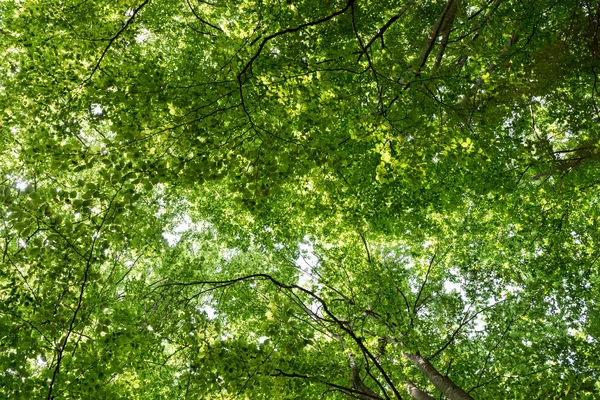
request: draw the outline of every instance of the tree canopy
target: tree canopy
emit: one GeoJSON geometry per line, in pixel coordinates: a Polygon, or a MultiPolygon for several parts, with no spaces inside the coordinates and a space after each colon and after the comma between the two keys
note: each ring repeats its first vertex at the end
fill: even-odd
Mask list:
{"type": "Polygon", "coordinates": [[[600,276],[597,264],[600,257],[600,147],[597,73],[600,68],[600,3],[574,0],[96,0],[1,0],[0,5],[0,229],[0,397],[19,399],[313,399],[594,399],[600,397],[600,276]]]}

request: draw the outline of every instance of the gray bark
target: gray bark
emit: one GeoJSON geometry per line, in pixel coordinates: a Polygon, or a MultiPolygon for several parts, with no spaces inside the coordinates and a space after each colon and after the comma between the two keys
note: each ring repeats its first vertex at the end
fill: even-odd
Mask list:
{"type": "Polygon", "coordinates": [[[351,376],[351,380],[354,387],[358,392],[362,392],[357,396],[362,400],[382,400],[384,399],[364,384],[359,374],[358,367],[355,362],[354,355],[350,353],[351,376]]]}
{"type": "Polygon", "coordinates": [[[425,392],[420,389],[411,381],[407,381],[407,391],[410,396],[415,400],[435,400],[434,398],[425,392]]]}
{"type": "MultiPolygon", "coordinates": [[[[420,55],[416,71],[417,75],[426,63],[429,56],[435,45],[436,39],[444,32],[444,28],[448,27],[450,29],[455,16],[459,0],[449,0],[444,9],[442,14],[437,21],[431,30],[428,36],[425,48],[420,55]]],[[[443,48],[441,52],[443,56],[443,48]]],[[[441,62],[441,55],[440,60],[441,62]]]]}
{"type": "Polygon", "coordinates": [[[455,0],[450,2],[448,12],[445,19],[440,28],[442,38],[434,66],[434,68],[438,68],[441,64],[442,59],[447,45],[449,40],[451,30],[456,14],[459,4],[459,0],[455,0]]]}
{"type": "Polygon", "coordinates": [[[434,366],[427,360],[418,354],[403,353],[404,356],[413,363],[432,384],[450,400],[474,400],[471,396],[458,386],[449,378],[440,374],[434,366]]]}

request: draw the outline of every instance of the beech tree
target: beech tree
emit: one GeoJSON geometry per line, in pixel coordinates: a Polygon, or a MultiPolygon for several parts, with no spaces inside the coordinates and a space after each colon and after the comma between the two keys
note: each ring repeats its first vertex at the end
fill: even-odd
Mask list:
{"type": "Polygon", "coordinates": [[[13,399],[172,398],[231,399],[592,399],[600,397],[599,224],[600,147],[598,98],[600,3],[570,0],[286,0],[119,0],[25,0],[0,2],[0,105],[0,237],[2,260],[0,279],[0,396],[13,399]]]}

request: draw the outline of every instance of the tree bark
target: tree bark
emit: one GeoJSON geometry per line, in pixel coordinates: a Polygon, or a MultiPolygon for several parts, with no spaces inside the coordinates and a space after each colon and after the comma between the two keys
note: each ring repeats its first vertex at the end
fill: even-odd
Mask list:
{"type": "Polygon", "coordinates": [[[430,362],[418,354],[403,353],[404,357],[411,361],[436,388],[451,400],[473,400],[473,398],[461,388],[456,385],[451,379],[440,374],[430,362]]]}
{"type": "MultiPolygon", "coordinates": [[[[448,28],[448,35],[458,7],[458,0],[449,0],[444,9],[441,15],[434,26],[432,28],[427,38],[426,45],[418,60],[418,65],[415,73],[418,75],[423,67],[426,63],[429,56],[435,45],[436,39],[443,33],[445,28],[448,28]]],[[[441,50],[440,61],[444,51],[445,45],[443,45],[441,50]]]]}
{"type": "Polygon", "coordinates": [[[409,380],[406,385],[408,394],[415,400],[435,400],[433,397],[428,394],[417,387],[413,382],[409,380]]]}
{"type": "Polygon", "coordinates": [[[434,66],[434,68],[438,68],[441,64],[442,59],[447,45],[449,40],[451,29],[454,22],[459,4],[459,0],[453,0],[449,5],[448,14],[447,12],[446,17],[440,28],[442,38],[434,66]]]}
{"type": "Polygon", "coordinates": [[[362,392],[357,396],[362,400],[368,400],[379,399],[383,400],[384,399],[364,384],[359,374],[358,367],[354,360],[354,356],[351,352],[350,356],[351,372],[351,380],[354,387],[358,392],[362,392]]]}

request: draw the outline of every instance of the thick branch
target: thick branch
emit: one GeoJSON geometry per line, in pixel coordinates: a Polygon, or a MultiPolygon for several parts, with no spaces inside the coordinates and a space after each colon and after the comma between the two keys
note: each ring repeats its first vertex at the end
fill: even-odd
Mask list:
{"type": "Polygon", "coordinates": [[[420,71],[426,63],[429,56],[435,45],[436,40],[445,27],[447,26],[449,21],[453,21],[458,5],[458,0],[449,0],[444,9],[441,15],[431,30],[427,38],[426,47],[420,55],[416,71],[416,75],[418,75],[420,71]]]}
{"type": "Polygon", "coordinates": [[[442,59],[447,45],[449,40],[451,29],[454,22],[459,3],[459,0],[456,0],[451,2],[446,18],[443,23],[440,30],[441,32],[442,38],[434,66],[434,68],[438,68],[441,64],[442,59]]]}
{"type": "Polygon", "coordinates": [[[407,389],[407,391],[411,397],[415,400],[435,400],[433,397],[428,394],[417,387],[413,382],[409,380],[406,385],[407,389]]]}
{"type": "Polygon", "coordinates": [[[365,385],[360,377],[357,364],[355,363],[353,354],[350,354],[351,374],[351,380],[353,385],[355,389],[361,393],[358,397],[362,400],[373,399],[382,399],[378,394],[365,385]]]}
{"type": "Polygon", "coordinates": [[[474,400],[471,396],[461,388],[454,383],[451,379],[440,374],[434,366],[427,360],[418,354],[403,353],[404,357],[411,361],[434,386],[451,400],[474,400]]]}

